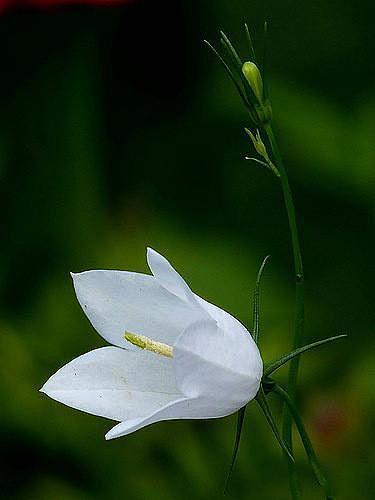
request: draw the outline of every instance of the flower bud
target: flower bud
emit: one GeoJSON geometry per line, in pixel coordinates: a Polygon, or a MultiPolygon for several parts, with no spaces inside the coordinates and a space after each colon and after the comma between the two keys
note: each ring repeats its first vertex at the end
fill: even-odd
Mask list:
{"type": "Polygon", "coordinates": [[[242,67],[242,71],[254,94],[258,100],[259,104],[263,104],[263,83],[261,75],[259,70],[257,66],[252,62],[245,62],[242,67]]]}

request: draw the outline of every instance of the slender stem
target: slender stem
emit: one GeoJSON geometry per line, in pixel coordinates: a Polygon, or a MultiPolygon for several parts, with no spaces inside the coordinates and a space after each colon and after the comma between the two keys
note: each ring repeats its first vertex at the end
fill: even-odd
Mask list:
{"type": "Polygon", "coordinates": [[[288,408],[291,416],[294,420],[313,471],[319,484],[325,489],[326,500],[335,500],[331,488],[318,460],[313,447],[306,430],[302,419],[293,401],[287,392],[282,387],[277,384],[276,383],[271,391],[275,393],[281,398],[288,408]]]}
{"type": "Polygon", "coordinates": [[[242,433],[243,425],[245,417],[246,409],[246,405],[237,412],[237,425],[235,439],[233,448],[232,457],[227,477],[224,489],[224,495],[228,491],[229,483],[231,478],[238,452],[242,433]]]}
{"type": "MultiPolygon", "coordinates": [[[[301,346],[303,340],[304,318],[304,278],[303,265],[300,247],[294,204],[291,190],[287,174],[273,131],[272,126],[269,124],[264,127],[266,133],[273,153],[273,157],[280,174],[280,178],[288,219],[291,236],[293,253],[295,278],[295,308],[294,341],[293,346],[295,349],[301,346]]],[[[292,401],[295,401],[297,381],[299,366],[299,357],[295,357],[290,364],[288,384],[288,392],[292,401]]],[[[292,420],[289,412],[284,412],[283,423],[283,437],[290,450],[293,450],[292,437],[292,420]]],[[[289,462],[290,482],[291,495],[293,499],[299,498],[295,493],[298,489],[297,475],[295,465],[289,462]]]]}

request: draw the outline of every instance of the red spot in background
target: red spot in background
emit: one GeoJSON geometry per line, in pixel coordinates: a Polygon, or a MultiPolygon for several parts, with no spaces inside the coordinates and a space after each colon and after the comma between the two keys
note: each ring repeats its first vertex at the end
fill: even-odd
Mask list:
{"type": "Polygon", "coordinates": [[[0,0],[0,13],[10,8],[27,6],[30,7],[34,7],[43,9],[47,8],[56,7],[63,5],[76,4],[86,4],[106,6],[121,5],[121,4],[132,3],[133,0],[0,0]]]}
{"type": "Polygon", "coordinates": [[[313,441],[316,441],[319,448],[328,452],[337,452],[348,444],[356,433],[360,423],[361,417],[354,405],[349,402],[338,397],[318,397],[309,403],[308,419],[309,427],[312,433],[313,441]]]}
{"type": "Polygon", "coordinates": [[[330,447],[336,443],[340,438],[340,436],[346,426],[346,415],[343,407],[335,401],[327,401],[325,402],[321,402],[315,410],[312,421],[314,427],[314,431],[322,442],[330,447]]]}

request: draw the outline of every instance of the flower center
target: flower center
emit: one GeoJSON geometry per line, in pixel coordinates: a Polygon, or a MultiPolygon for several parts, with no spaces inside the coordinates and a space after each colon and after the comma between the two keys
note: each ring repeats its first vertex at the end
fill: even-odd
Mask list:
{"type": "Polygon", "coordinates": [[[125,331],[124,338],[132,344],[140,348],[168,357],[173,357],[173,347],[161,342],[155,341],[145,336],[141,335],[137,335],[127,331],[125,331]]]}

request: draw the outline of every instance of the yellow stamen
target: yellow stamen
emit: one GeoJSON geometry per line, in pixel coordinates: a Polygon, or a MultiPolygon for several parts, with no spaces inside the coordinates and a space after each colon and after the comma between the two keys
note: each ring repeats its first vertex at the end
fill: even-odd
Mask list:
{"type": "Polygon", "coordinates": [[[126,340],[142,349],[143,349],[168,357],[173,357],[173,347],[163,343],[155,341],[145,336],[141,335],[137,335],[127,331],[125,331],[124,338],[126,340]]]}

